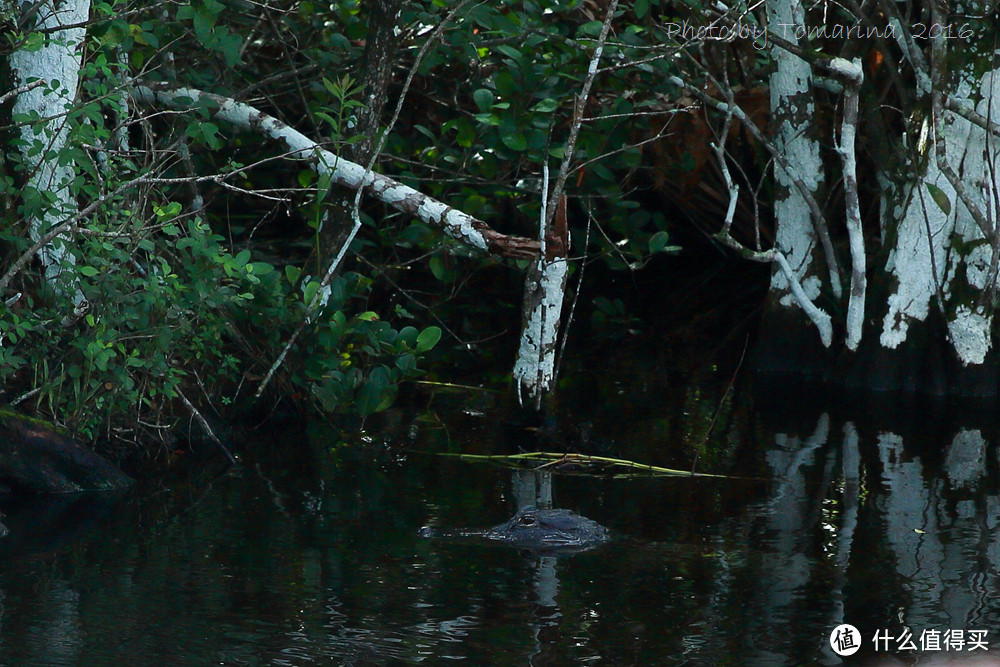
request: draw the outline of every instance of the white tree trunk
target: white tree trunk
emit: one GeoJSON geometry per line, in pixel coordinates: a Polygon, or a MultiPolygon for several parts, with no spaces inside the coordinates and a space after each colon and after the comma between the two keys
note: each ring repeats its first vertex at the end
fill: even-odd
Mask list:
{"type": "Polygon", "coordinates": [[[528,397],[536,410],[540,408],[541,399],[549,392],[555,379],[557,342],[568,274],[568,263],[564,257],[548,261],[543,254],[537,260],[537,264],[527,270],[522,329],[519,349],[513,375],[519,401],[523,405],[528,397]]]}
{"type": "MultiPolygon", "coordinates": [[[[90,0],[63,0],[56,8],[52,0],[48,0],[34,7],[36,14],[26,20],[38,29],[49,31],[46,43],[36,50],[21,49],[11,54],[9,60],[18,88],[39,78],[48,83],[17,96],[13,109],[15,119],[25,115],[35,115],[48,121],[21,126],[22,152],[26,163],[31,169],[27,185],[41,193],[49,193],[54,199],[41,214],[28,221],[30,237],[36,241],[47,231],[73,215],[77,207],[70,190],[75,174],[72,164],[60,164],[59,158],[66,145],[68,134],[68,113],[76,102],[85,29],[81,27],[61,28],[85,23],[89,16],[90,0]]],[[[60,275],[64,264],[72,264],[74,260],[68,236],[60,235],[40,250],[39,257],[45,269],[45,276],[59,292],[76,293],[74,298],[78,306],[83,301],[82,295],[60,275]]]]}
{"type": "MultiPolygon", "coordinates": [[[[775,143],[787,160],[789,171],[775,165],[775,178],[778,186],[774,207],[776,227],[776,246],[785,256],[809,300],[813,301],[819,296],[822,284],[813,261],[817,240],[809,205],[793,181],[798,177],[811,192],[816,192],[823,177],[823,171],[818,142],[813,138],[811,127],[815,117],[815,110],[809,87],[812,72],[809,63],[777,46],[771,51],[778,68],[770,78],[771,112],[776,124],[775,143]]],[[[768,22],[772,25],[804,25],[804,8],[799,0],[767,3],[768,22]]],[[[772,274],[771,292],[780,295],[780,305],[790,308],[798,304],[783,271],[775,269],[772,274]]],[[[792,34],[785,37],[794,43],[798,43],[792,34]]]]}
{"type": "MultiPolygon", "coordinates": [[[[911,324],[925,321],[932,307],[942,308],[946,317],[950,341],[959,359],[966,365],[983,363],[991,346],[993,310],[991,302],[981,303],[979,299],[996,282],[991,273],[994,249],[969,206],[979,211],[995,228],[997,217],[995,197],[1000,185],[989,178],[1000,168],[1000,159],[986,130],[954,112],[945,110],[934,128],[924,127],[927,144],[916,147],[927,160],[922,177],[906,191],[902,202],[885,210],[890,219],[884,225],[896,225],[896,240],[886,267],[896,279],[896,289],[888,298],[888,309],[883,320],[880,342],[886,348],[896,348],[906,342],[911,324]],[[935,133],[944,144],[943,162],[933,157],[935,148],[930,137],[935,133]],[[961,194],[946,172],[949,168],[960,180],[961,194]]],[[[960,99],[979,98],[975,111],[985,118],[996,115],[1000,108],[1000,70],[988,71],[977,79],[972,76],[971,65],[952,95],[960,99]]]]}

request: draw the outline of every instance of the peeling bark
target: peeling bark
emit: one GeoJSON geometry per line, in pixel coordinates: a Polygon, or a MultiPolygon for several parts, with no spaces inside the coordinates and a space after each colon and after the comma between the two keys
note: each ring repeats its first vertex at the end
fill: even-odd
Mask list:
{"type": "MultiPolygon", "coordinates": [[[[24,3],[22,21],[32,23],[35,29],[49,31],[48,39],[40,48],[19,50],[11,53],[9,61],[17,87],[25,86],[35,80],[45,80],[47,84],[24,91],[17,96],[13,109],[14,116],[35,114],[47,122],[27,124],[21,127],[22,153],[25,163],[31,167],[27,185],[39,192],[49,193],[54,199],[41,215],[29,221],[29,236],[36,242],[50,229],[57,226],[76,212],[76,205],[69,187],[76,176],[73,164],[59,164],[58,156],[64,151],[69,134],[67,117],[76,102],[85,30],[82,26],[89,16],[90,0],[64,0],[57,7],[49,0],[39,3],[24,3]]],[[[78,307],[85,301],[74,283],[72,272],[62,273],[63,264],[75,263],[70,236],[61,234],[45,245],[38,254],[45,271],[45,277],[58,292],[72,295],[78,307]]]]}
{"type": "MultiPolygon", "coordinates": [[[[774,169],[778,195],[774,204],[776,225],[776,245],[785,255],[811,302],[819,295],[823,283],[817,275],[815,256],[817,234],[811,222],[811,211],[805,199],[795,186],[792,178],[799,177],[813,194],[824,177],[818,142],[813,138],[815,109],[809,85],[812,74],[810,65],[800,58],[776,46],[772,52],[778,67],[770,81],[772,118],[776,128],[775,142],[789,163],[789,169],[774,169]]],[[[773,24],[801,25],[805,24],[803,5],[797,0],[788,0],[781,2],[768,3],[768,20],[773,24]]],[[[780,307],[791,307],[797,302],[790,293],[790,285],[782,271],[774,270],[771,289],[780,299],[780,307]]],[[[840,285],[830,285],[834,290],[840,285]]]]}
{"type": "Polygon", "coordinates": [[[133,96],[138,102],[185,109],[196,108],[207,103],[213,110],[212,117],[284,143],[290,151],[290,157],[305,161],[320,174],[329,174],[332,183],[354,190],[364,187],[367,192],[386,204],[442,229],[448,235],[483,253],[515,258],[533,258],[540,252],[540,242],[528,238],[504,235],[492,229],[488,224],[399,182],[375,172],[367,172],[363,166],[323,149],[315,142],[273,117],[251,106],[226,97],[192,89],[171,89],[138,85],[133,91],[133,96]]]}
{"type": "Polygon", "coordinates": [[[557,341],[568,274],[568,264],[564,258],[549,260],[541,256],[527,271],[525,296],[523,306],[523,319],[521,341],[513,373],[519,401],[523,405],[529,402],[536,410],[540,409],[542,400],[551,388],[555,379],[557,341]]]}
{"type": "MultiPolygon", "coordinates": [[[[895,229],[896,242],[885,269],[895,278],[896,289],[887,298],[880,339],[884,347],[894,349],[910,344],[910,328],[916,322],[925,322],[933,307],[942,311],[953,351],[964,365],[983,364],[992,347],[993,307],[982,295],[992,293],[996,286],[996,276],[991,267],[995,264],[997,237],[994,224],[987,221],[996,219],[994,193],[1000,184],[990,182],[988,175],[1000,170],[1000,160],[995,149],[990,151],[991,140],[983,128],[951,110],[943,110],[935,131],[937,159],[928,161],[926,168],[913,185],[908,199],[894,208],[888,208],[886,226],[895,229]]],[[[993,70],[974,81],[970,75],[959,76],[957,95],[966,98],[974,91],[981,92],[983,98],[975,110],[986,119],[991,109],[1000,111],[1000,87],[993,82],[1000,72],[993,70]]]]}
{"type": "MultiPolygon", "coordinates": [[[[820,273],[825,258],[829,277],[829,291],[836,298],[840,297],[839,271],[825,224],[815,204],[816,195],[825,176],[814,124],[816,113],[810,82],[813,73],[810,64],[777,44],[772,51],[777,67],[770,80],[773,141],[776,147],[774,217],[776,226],[774,248],[786,261],[786,266],[776,263],[752,361],[756,370],[777,374],[814,372],[827,362],[833,338],[832,323],[826,313],[816,305],[824,286],[820,273]]],[[[766,4],[769,24],[804,25],[806,16],[800,0],[783,0],[766,4]]],[[[798,45],[792,34],[791,49],[798,45]]]]}
{"type": "Polygon", "coordinates": [[[526,272],[520,345],[513,373],[519,403],[524,406],[526,397],[536,411],[541,409],[542,401],[554,384],[556,375],[558,341],[569,268],[567,258],[570,241],[567,221],[566,196],[561,196],[555,209],[552,227],[547,233],[543,233],[547,226],[547,209],[545,193],[548,187],[548,169],[544,170],[542,209],[539,228],[543,241],[541,254],[526,272]]]}

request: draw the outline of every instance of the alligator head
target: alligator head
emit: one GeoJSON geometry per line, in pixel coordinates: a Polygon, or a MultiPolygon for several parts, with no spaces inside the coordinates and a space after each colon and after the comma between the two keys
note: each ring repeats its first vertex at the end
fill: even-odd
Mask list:
{"type": "Polygon", "coordinates": [[[480,538],[506,544],[535,553],[556,555],[575,553],[593,548],[608,540],[608,530],[592,520],[565,509],[538,509],[530,506],[520,509],[508,522],[483,530],[438,530],[428,527],[421,528],[420,535],[427,537],[466,538],[480,538]]]}

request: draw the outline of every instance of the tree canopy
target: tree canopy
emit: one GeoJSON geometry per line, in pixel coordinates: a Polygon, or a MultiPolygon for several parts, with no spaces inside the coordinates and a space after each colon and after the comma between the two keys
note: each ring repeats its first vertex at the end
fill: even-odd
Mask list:
{"type": "MultiPolygon", "coordinates": [[[[0,366],[7,402],[30,405],[83,435],[139,440],[177,423],[179,415],[223,414],[270,396],[296,396],[321,410],[369,414],[391,404],[399,383],[420,373],[419,360],[440,341],[466,346],[484,331],[467,322],[492,307],[474,275],[527,276],[524,312],[562,302],[567,272],[577,280],[590,260],[599,258],[614,270],[636,270],[677,243],[714,243],[775,267],[771,293],[810,330],[811,344],[856,352],[871,308],[863,282],[899,222],[874,212],[879,201],[900,202],[926,163],[910,146],[924,112],[947,107],[936,94],[949,80],[943,41],[920,42],[916,20],[957,27],[918,3],[899,8],[808,7],[790,0],[766,15],[762,7],[661,1],[517,0],[490,3],[384,0],[356,2],[197,0],[173,4],[49,0],[22,6],[7,0],[2,6],[4,147],[0,191],[4,203],[0,366]],[[461,291],[473,307],[461,325],[440,318],[441,307],[461,291]],[[851,20],[893,27],[886,32],[831,34],[851,20]],[[530,297],[532,282],[553,292],[530,297]]],[[[950,179],[917,188],[947,216],[976,206],[950,179]]],[[[603,295],[595,311],[628,321],[623,302],[603,295]]],[[[524,327],[539,349],[553,348],[550,329],[538,323],[524,327]]],[[[967,28],[955,37],[979,45],[967,28]]]]}

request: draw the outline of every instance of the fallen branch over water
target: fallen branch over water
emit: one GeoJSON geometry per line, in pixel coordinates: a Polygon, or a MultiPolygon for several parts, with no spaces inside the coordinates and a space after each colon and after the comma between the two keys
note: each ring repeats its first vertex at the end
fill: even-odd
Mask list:
{"type": "Polygon", "coordinates": [[[565,473],[587,475],[610,475],[614,477],[657,476],[713,478],[720,479],[753,479],[679,470],[639,463],[629,460],[575,453],[533,452],[508,455],[482,455],[442,452],[437,455],[472,461],[485,462],[518,469],[555,470],[565,473]]]}

